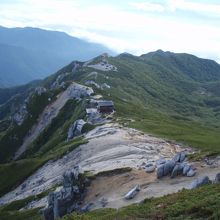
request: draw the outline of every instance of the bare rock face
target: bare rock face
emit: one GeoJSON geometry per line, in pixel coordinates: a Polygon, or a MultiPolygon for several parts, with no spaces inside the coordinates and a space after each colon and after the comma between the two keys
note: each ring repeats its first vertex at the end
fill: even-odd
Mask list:
{"type": "Polygon", "coordinates": [[[71,73],[66,72],[68,73],[63,73],[57,76],[56,80],[54,81],[50,88],[51,89],[61,88],[65,88],[65,82],[63,81],[65,77],[69,75],[71,73]]]}
{"type": "Polygon", "coordinates": [[[100,89],[100,85],[96,83],[96,82],[92,80],[89,80],[85,82],[85,85],[89,85],[94,86],[99,89],[100,89]]]}
{"type": "Polygon", "coordinates": [[[75,61],[73,64],[72,73],[74,73],[80,68],[80,64],[75,61]]]}
{"type": "Polygon", "coordinates": [[[41,86],[40,86],[36,88],[35,91],[39,96],[47,91],[47,89],[41,86]]]}
{"type": "Polygon", "coordinates": [[[48,207],[43,210],[43,215],[45,220],[52,220],[57,219],[65,215],[74,211],[78,211],[80,210],[79,201],[81,199],[83,192],[85,188],[85,180],[80,172],[79,167],[75,167],[74,169],[70,171],[66,171],[63,175],[63,186],[61,190],[57,192],[51,192],[48,196],[48,207]]]}
{"type": "Polygon", "coordinates": [[[83,97],[87,97],[93,94],[94,92],[92,88],[88,87],[75,83],[73,83],[69,88],[68,86],[67,93],[68,97],[70,98],[81,99],[83,97]]]}
{"type": "Polygon", "coordinates": [[[25,103],[24,105],[22,105],[20,109],[19,109],[17,113],[15,113],[13,117],[13,121],[18,125],[21,126],[19,125],[23,125],[22,124],[26,118],[28,114],[27,107],[25,103]]]}
{"type": "Polygon", "coordinates": [[[70,140],[77,136],[81,135],[81,133],[83,126],[87,123],[84,120],[80,119],[79,119],[75,121],[70,127],[68,131],[67,138],[67,140],[70,140]]]}

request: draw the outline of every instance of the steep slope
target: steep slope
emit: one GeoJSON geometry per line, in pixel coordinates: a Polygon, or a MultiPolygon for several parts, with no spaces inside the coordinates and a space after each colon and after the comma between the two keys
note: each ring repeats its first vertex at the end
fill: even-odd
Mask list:
{"type": "Polygon", "coordinates": [[[0,71],[1,87],[13,86],[23,84],[35,79],[43,78],[54,72],[74,59],[86,60],[105,52],[113,53],[107,48],[101,45],[85,41],[68,35],[62,32],[50,31],[34,28],[10,28],[0,27],[0,54],[1,58],[0,63],[0,71]]]}
{"type": "MultiPolygon", "coordinates": [[[[68,130],[77,119],[87,119],[86,110],[89,100],[101,98],[113,101],[116,109],[113,120],[122,126],[133,127],[152,134],[168,138],[199,149],[203,155],[220,154],[219,142],[220,103],[219,85],[220,81],[220,66],[213,61],[201,59],[187,54],[175,54],[170,52],[156,51],[139,57],[128,54],[122,54],[113,58],[105,54],[86,62],[74,61],[46,79],[25,86],[0,90],[1,99],[0,114],[1,118],[0,125],[0,163],[0,172],[2,177],[0,194],[2,195],[18,185],[38,168],[51,159],[55,160],[54,167],[59,166],[62,172],[63,168],[60,163],[65,164],[65,156],[58,163],[56,159],[71,151],[80,144],[85,143],[84,139],[76,139],[71,142],[67,141],[68,130]],[[79,92],[77,99],[68,90],[73,82],[86,91],[94,91],[94,95],[84,95],[79,92]],[[70,94],[70,99],[63,99],[63,94],[70,94]],[[17,161],[13,161],[16,151],[18,156],[16,156],[17,161]],[[61,105],[57,106],[61,101],[61,105]]],[[[134,157],[132,153],[146,151],[145,146],[138,147],[134,145],[125,152],[131,152],[131,156],[123,154],[123,148],[118,141],[119,156],[113,155],[114,159],[120,161],[120,154],[124,156],[124,160],[134,157]]],[[[103,162],[101,155],[110,156],[112,152],[110,150],[104,153],[92,155],[96,165],[103,162]]],[[[68,156],[66,164],[75,165],[74,161],[68,163],[68,156]]],[[[84,129],[87,131],[95,127],[91,126],[84,129]]],[[[78,155],[70,156],[70,161],[78,155]]],[[[17,188],[22,192],[22,185],[17,188]]],[[[84,146],[91,146],[91,142],[84,146]]]]}
{"type": "MultiPolygon", "coordinates": [[[[169,52],[157,51],[137,57],[129,54],[122,54],[116,57],[110,57],[105,54],[95,58],[88,62],[73,62],[56,73],[41,82],[37,82],[24,87],[20,87],[9,90],[0,90],[0,94],[5,94],[0,107],[0,113],[2,126],[5,127],[5,121],[10,121],[10,116],[14,119],[19,116],[24,119],[16,125],[9,125],[8,131],[4,134],[0,140],[0,145],[5,149],[3,153],[10,152],[7,156],[12,157],[15,152],[20,147],[24,140],[23,139],[36,121],[42,112],[47,106],[52,99],[56,100],[61,91],[65,91],[68,85],[73,81],[92,87],[96,94],[101,94],[104,98],[114,100],[118,118],[137,128],[171,138],[197,146],[207,151],[219,151],[217,134],[219,130],[220,112],[220,100],[218,88],[220,80],[220,65],[213,61],[198,58],[194,56],[186,54],[176,54],[169,52]],[[37,102],[42,103],[37,109],[30,106],[37,102]],[[31,108],[28,111],[31,116],[26,116],[24,108],[31,108]],[[47,91],[37,96],[39,88],[47,91]],[[11,137],[15,135],[19,137],[15,139],[11,137]],[[34,95],[28,96],[29,93],[34,95]],[[193,135],[191,133],[194,128],[193,135]]],[[[1,160],[8,159],[3,156],[1,160]]]]}

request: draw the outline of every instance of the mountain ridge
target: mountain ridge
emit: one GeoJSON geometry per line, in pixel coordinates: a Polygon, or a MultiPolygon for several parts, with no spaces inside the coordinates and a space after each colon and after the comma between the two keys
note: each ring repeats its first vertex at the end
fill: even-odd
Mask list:
{"type": "Polygon", "coordinates": [[[106,47],[96,43],[91,43],[69,35],[63,32],[45,30],[37,28],[10,28],[0,27],[0,52],[2,59],[0,62],[0,77],[2,80],[2,87],[6,87],[24,84],[32,80],[43,78],[54,72],[58,69],[75,59],[79,59],[86,60],[104,52],[115,53],[106,47]]]}
{"type": "MultiPolygon", "coordinates": [[[[194,158],[220,154],[220,140],[219,136],[220,128],[220,95],[219,91],[220,79],[220,65],[214,62],[186,54],[178,54],[167,52],[158,51],[139,56],[124,53],[114,57],[103,54],[87,61],[73,61],[52,75],[42,80],[30,83],[26,85],[7,89],[0,89],[0,175],[4,178],[0,179],[0,196],[18,186],[16,190],[22,193],[23,188],[20,184],[32,174],[38,178],[31,180],[35,187],[39,186],[42,191],[45,179],[39,180],[37,170],[42,174],[39,169],[49,166],[54,167],[58,166],[62,169],[59,165],[59,157],[68,163],[68,159],[74,163],[73,156],[68,156],[70,152],[78,159],[83,159],[84,155],[80,155],[79,145],[83,145],[87,153],[86,145],[92,148],[98,144],[91,144],[91,133],[97,138],[100,132],[104,134],[103,139],[107,140],[106,135],[112,140],[112,135],[116,135],[114,126],[109,125],[109,120],[118,126],[116,130],[124,128],[130,134],[135,131],[129,128],[133,128],[148,133],[147,137],[157,137],[167,138],[158,142],[157,147],[162,143],[171,148],[175,145],[187,147],[196,153],[190,155],[194,158]],[[94,103],[100,99],[113,101],[115,111],[113,115],[108,115],[100,120],[104,125],[90,123],[88,108],[94,108],[94,103]],[[76,136],[72,141],[67,138],[70,131],[74,131],[77,127],[77,120],[84,120],[81,136],[76,136]],[[19,155],[15,158],[16,151],[19,155]],[[54,160],[54,166],[50,164],[54,160]],[[63,96],[68,97],[63,100],[63,96]]],[[[126,145],[129,153],[136,152],[132,147],[126,145]]],[[[125,152],[115,143],[120,155],[125,152]]],[[[97,157],[100,164],[100,157],[97,151],[92,159],[97,157]]],[[[138,138],[143,138],[144,133],[138,132],[138,138]]],[[[23,196],[19,194],[14,196],[12,191],[11,198],[23,196]]],[[[106,155],[112,155],[108,150],[106,155]]],[[[35,192],[30,191],[33,197],[35,192]]],[[[85,163],[89,166],[87,159],[85,163]]],[[[100,146],[104,147],[101,141],[100,146]]]]}

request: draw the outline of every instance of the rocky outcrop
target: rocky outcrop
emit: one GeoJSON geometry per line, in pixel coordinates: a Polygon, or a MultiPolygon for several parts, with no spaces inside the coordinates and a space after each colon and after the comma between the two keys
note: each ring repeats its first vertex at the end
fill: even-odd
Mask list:
{"type": "Polygon", "coordinates": [[[81,85],[76,83],[72,83],[72,84],[69,88],[68,86],[67,93],[69,98],[81,99],[83,97],[87,97],[93,94],[94,92],[92,88],[81,85]]]}
{"type": "Polygon", "coordinates": [[[220,173],[217,173],[213,182],[214,183],[220,183],[220,173]]]}
{"type": "Polygon", "coordinates": [[[72,73],[74,73],[80,68],[80,64],[75,61],[74,63],[73,61],[72,73]]]}
{"type": "Polygon", "coordinates": [[[186,158],[186,154],[184,151],[178,153],[170,160],[166,161],[165,159],[161,158],[157,161],[156,160],[157,170],[157,178],[160,179],[165,176],[169,175],[172,177],[170,178],[175,178],[179,175],[183,175],[189,177],[191,177],[195,175],[196,173],[191,165],[185,162],[184,162],[186,158]]]}
{"type": "Polygon", "coordinates": [[[58,75],[56,79],[51,86],[50,89],[63,88],[65,88],[65,85],[64,78],[70,74],[71,73],[63,73],[59,75],[58,75]]]}
{"type": "Polygon", "coordinates": [[[207,176],[203,176],[205,177],[200,177],[195,180],[191,183],[189,188],[192,189],[197,188],[203,185],[210,183],[209,177],[207,176]]]}
{"type": "Polygon", "coordinates": [[[172,160],[176,162],[180,162],[181,163],[185,160],[186,156],[186,154],[183,150],[183,152],[179,152],[174,156],[172,160]]]}
{"type": "Polygon", "coordinates": [[[72,139],[77,136],[81,135],[81,132],[83,127],[86,123],[83,119],[79,119],[75,121],[70,127],[68,131],[67,138],[68,141],[72,139]]]}
{"type": "Polygon", "coordinates": [[[48,90],[44,87],[40,86],[35,88],[35,92],[36,92],[38,96],[39,94],[39,96],[47,91],[48,90]]]}
{"type": "Polygon", "coordinates": [[[172,160],[170,160],[166,162],[161,165],[158,166],[157,171],[157,178],[159,179],[170,174],[171,174],[171,173],[174,168],[176,163],[172,160]]]}
{"type": "Polygon", "coordinates": [[[100,85],[96,83],[96,82],[92,80],[89,80],[85,82],[85,85],[89,85],[94,86],[99,89],[100,89],[100,85]]]}
{"type": "Polygon", "coordinates": [[[20,126],[21,125],[22,125],[24,121],[27,117],[28,113],[26,104],[25,104],[23,105],[22,105],[18,111],[19,112],[16,112],[13,116],[13,120],[16,124],[20,126]]]}
{"type": "Polygon", "coordinates": [[[51,192],[48,196],[48,206],[43,211],[43,215],[45,220],[52,220],[57,219],[63,216],[68,213],[70,213],[74,211],[80,211],[80,209],[79,202],[82,197],[83,192],[85,188],[85,178],[83,178],[83,176],[80,172],[79,167],[75,167],[72,171],[68,171],[64,173],[63,178],[63,186],[61,190],[57,192],[51,192]]]}

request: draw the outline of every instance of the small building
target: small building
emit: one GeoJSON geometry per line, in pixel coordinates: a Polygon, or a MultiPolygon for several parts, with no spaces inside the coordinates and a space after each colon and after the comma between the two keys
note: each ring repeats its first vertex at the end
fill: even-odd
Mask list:
{"type": "Polygon", "coordinates": [[[99,112],[102,113],[109,114],[113,112],[114,110],[114,105],[112,101],[103,100],[99,100],[101,101],[98,101],[98,105],[97,107],[99,112]]]}

